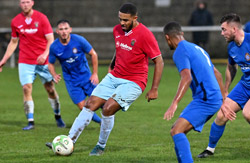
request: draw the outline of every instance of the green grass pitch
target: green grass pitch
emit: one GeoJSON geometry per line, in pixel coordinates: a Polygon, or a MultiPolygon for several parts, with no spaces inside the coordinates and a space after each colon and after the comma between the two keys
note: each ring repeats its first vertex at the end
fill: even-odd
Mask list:
{"type": "MultiPolygon", "coordinates": [[[[97,142],[99,134],[99,126],[93,122],[85,129],[75,145],[75,150],[72,155],[67,157],[54,155],[52,151],[46,148],[45,143],[52,140],[58,135],[67,134],[75,118],[79,113],[78,108],[73,104],[68,95],[63,80],[56,87],[60,97],[62,116],[67,125],[67,128],[57,128],[54,118],[52,109],[50,108],[46,93],[39,79],[36,80],[33,87],[33,97],[35,105],[35,129],[31,131],[22,131],[22,128],[27,124],[23,108],[23,103],[22,90],[18,78],[18,70],[5,67],[0,74],[0,135],[1,139],[0,156],[0,162],[7,163],[27,163],[31,162],[38,163],[46,163],[63,162],[67,163],[88,162],[115,162],[141,163],[148,162],[166,162],[168,163],[177,162],[174,150],[174,145],[169,132],[171,127],[183,109],[191,101],[191,91],[189,90],[180,103],[174,117],[171,121],[167,121],[163,120],[163,116],[166,110],[169,106],[176,92],[178,84],[180,78],[176,68],[166,63],[159,90],[159,98],[149,103],[145,100],[145,95],[152,83],[153,67],[150,66],[148,86],[142,95],[135,101],[127,112],[119,111],[116,115],[114,128],[110,136],[103,156],[97,157],[89,157],[88,155],[97,142]]],[[[236,121],[228,123],[223,136],[219,142],[213,157],[205,159],[199,159],[195,157],[206,148],[211,124],[215,116],[205,125],[202,133],[191,131],[187,136],[190,142],[192,154],[195,162],[218,163],[243,163],[250,162],[250,128],[242,116],[241,112],[238,112],[236,121]]],[[[108,66],[99,66],[99,76],[101,80],[107,72],[108,66]]],[[[224,78],[226,65],[217,65],[224,78]]],[[[232,88],[240,78],[241,74],[240,69],[231,87],[232,88]]],[[[100,109],[96,112],[100,116],[100,109]]],[[[56,71],[61,71],[59,67],[56,71]]]]}

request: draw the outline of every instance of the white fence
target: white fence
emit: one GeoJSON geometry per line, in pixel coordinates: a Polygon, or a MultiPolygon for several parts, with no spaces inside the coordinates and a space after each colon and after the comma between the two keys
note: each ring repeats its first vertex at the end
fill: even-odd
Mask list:
{"type": "MultiPolygon", "coordinates": [[[[73,27],[72,29],[74,32],[75,33],[112,33],[113,27],[73,27]]],[[[204,31],[219,31],[221,30],[220,26],[183,26],[182,29],[185,32],[204,31]]],[[[163,32],[163,27],[147,27],[153,32],[163,32]]],[[[13,54],[10,59],[9,61],[10,63],[10,67],[14,68],[15,66],[15,54],[13,54]]],[[[10,33],[11,31],[11,29],[9,28],[0,28],[0,33],[10,33]]],[[[55,28],[52,29],[55,31],[55,28]]]]}

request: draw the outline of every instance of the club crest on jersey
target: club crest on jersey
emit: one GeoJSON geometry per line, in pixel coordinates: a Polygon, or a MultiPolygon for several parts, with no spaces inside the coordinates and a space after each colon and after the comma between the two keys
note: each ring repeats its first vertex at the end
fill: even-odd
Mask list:
{"type": "Polygon", "coordinates": [[[73,48],[72,52],[75,54],[78,52],[77,48],[73,48]]]}
{"type": "Polygon", "coordinates": [[[137,40],[133,39],[131,41],[131,46],[135,46],[134,45],[136,41],[137,40]]]}
{"type": "Polygon", "coordinates": [[[249,53],[247,53],[246,52],[245,57],[248,62],[250,60],[250,56],[249,53]]]}
{"type": "Polygon", "coordinates": [[[36,28],[37,27],[39,26],[39,22],[35,22],[34,24],[36,28]]]}

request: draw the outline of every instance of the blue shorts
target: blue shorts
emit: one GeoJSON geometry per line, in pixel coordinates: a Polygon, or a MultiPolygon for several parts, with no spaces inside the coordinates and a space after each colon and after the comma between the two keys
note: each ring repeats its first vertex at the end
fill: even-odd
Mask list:
{"type": "Polygon", "coordinates": [[[241,108],[242,109],[243,109],[245,105],[250,98],[250,89],[245,86],[240,82],[237,83],[237,84],[232,90],[229,94],[228,97],[229,98],[236,102],[241,108]]]}
{"type": "Polygon", "coordinates": [[[108,100],[109,98],[113,98],[121,107],[123,111],[127,111],[129,107],[142,93],[142,91],[140,87],[136,83],[125,79],[119,78],[114,77],[113,75],[109,73],[105,77],[97,86],[92,93],[93,96],[96,96],[101,98],[105,100],[108,100]]]}
{"type": "Polygon", "coordinates": [[[72,100],[74,104],[77,104],[84,100],[85,100],[86,96],[90,96],[96,86],[97,85],[92,84],[90,80],[86,83],[86,82],[73,83],[69,81],[65,81],[65,84],[70,97],[71,97],[72,100]]]}
{"type": "Polygon", "coordinates": [[[201,132],[205,123],[219,110],[222,104],[222,100],[215,103],[211,103],[203,102],[197,100],[193,100],[182,112],[180,116],[180,117],[185,119],[189,122],[191,123],[194,128],[195,131],[201,132]]]}
{"type": "Polygon", "coordinates": [[[29,64],[19,63],[18,65],[19,75],[19,79],[22,86],[26,84],[33,83],[36,78],[36,75],[39,75],[40,78],[43,84],[44,84],[53,80],[53,78],[48,69],[48,65],[33,65],[29,64]]]}

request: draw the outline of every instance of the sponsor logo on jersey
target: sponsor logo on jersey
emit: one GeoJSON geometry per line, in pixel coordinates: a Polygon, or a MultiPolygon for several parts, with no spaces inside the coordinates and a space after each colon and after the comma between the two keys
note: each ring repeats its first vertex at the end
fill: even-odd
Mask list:
{"type": "Polygon", "coordinates": [[[66,61],[67,63],[71,63],[75,62],[78,57],[77,55],[75,58],[70,58],[67,60],[66,61]]]}
{"type": "Polygon", "coordinates": [[[75,55],[78,51],[77,48],[73,48],[72,51],[75,55]]]}
{"type": "Polygon", "coordinates": [[[39,26],[39,22],[35,22],[34,24],[36,28],[37,27],[39,26]]]}
{"type": "Polygon", "coordinates": [[[246,52],[245,57],[248,62],[250,60],[250,56],[249,53],[247,53],[246,52]]]}
{"type": "Polygon", "coordinates": [[[116,48],[122,47],[121,48],[121,49],[129,51],[131,51],[133,48],[127,45],[128,44],[120,43],[118,40],[116,43],[116,48]]]}
{"type": "Polygon", "coordinates": [[[133,39],[131,41],[131,46],[135,46],[134,45],[136,41],[137,40],[133,39]]]}
{"type": "Polygon", "coordinates": [[[37,32],[39,30],[37,29],[21,29],[20,32],[22,33],[33,34],[37,32]]]}

